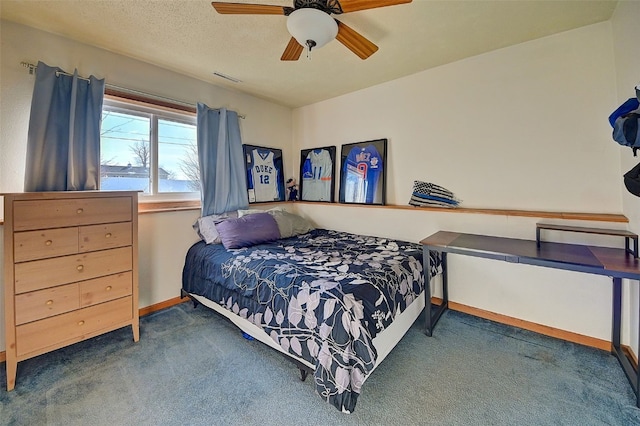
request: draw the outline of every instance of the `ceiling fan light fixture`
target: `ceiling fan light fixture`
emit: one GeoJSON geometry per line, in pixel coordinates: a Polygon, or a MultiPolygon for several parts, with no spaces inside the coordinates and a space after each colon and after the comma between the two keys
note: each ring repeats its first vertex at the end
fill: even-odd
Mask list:
{"type": "Polygon", "coordinates": [[[338,26],[335,20],[328,14],[320,10],[312,8],[302,8],[294,11],[290,14],[287,20],[287,28],[289,32],[301,46],[305,46],[310,50],[313,48],[320,48],[335,38],[338,32],[338,26]]]}

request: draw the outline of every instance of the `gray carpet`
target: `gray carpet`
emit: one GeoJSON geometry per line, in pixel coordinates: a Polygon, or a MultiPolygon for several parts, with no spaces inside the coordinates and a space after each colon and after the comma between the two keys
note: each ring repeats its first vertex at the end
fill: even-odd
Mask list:
{"type": "Polygon", "coordinates": [[[0,424],[7,425],[294,425],[302,424],[361,425],[640,425],[640,410],[636,408],[634,394],[616,359],[606,352],[569,343],[451,311],[445,313],[432,338],[423,335],[420,323],[416,323],[387,358],[365,383],[354,414],[342,414],[315,394],[312,377],[301,383],[296,367],[279,354],[258,342],[245,339],[233,325],[202,306],[194,309],[189,302],[141,318],[141,340],[134,345],[129,327],[19,363],[16,390],[6,393],[4,363],[0,375],[0,424]]]}

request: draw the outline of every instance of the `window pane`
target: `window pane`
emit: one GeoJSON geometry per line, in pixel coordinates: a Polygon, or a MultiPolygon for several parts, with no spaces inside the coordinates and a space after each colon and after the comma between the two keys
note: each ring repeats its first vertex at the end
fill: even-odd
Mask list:
{"type": "Polygon", "coordinates": [[[100,189],[105,190],[134,190],[149,193],[150,189],[149,169],[150,163],[150,146],[149,139],[150,119],[147,117],[103,109],[101,129],[101,150],[100,154],[101,172],[101,182],[100,189]]]}
{"type": "Polygon", "coordinates": [[[200,178],[197,152],[196,131],[195,125],[162,119],[158,119],[158,192],[200,192],[200,178]]]}

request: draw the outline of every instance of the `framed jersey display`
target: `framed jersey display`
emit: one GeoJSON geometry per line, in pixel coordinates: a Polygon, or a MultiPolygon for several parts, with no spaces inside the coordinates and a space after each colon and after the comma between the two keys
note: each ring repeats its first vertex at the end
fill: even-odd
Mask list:
{"type": "Polygon", "coordinates": [[[335,168],[336,146],[311,149],[306,149],[301,151],[300,173],[300,200],[305,201],[334,202],[335,184],[335,168]]]}
{"type": "Polygon", "coordinates": [[[249,203],[264,202],[285,201],[285,190],[283,172],[283,167],[282,150],[245,144],[243,147],[247,177],[247,184],[249,203]]]}
{"type": "Polygon", "coordinates": [[[340,203],[373,204],[384,205],[386,200],[386,160],[387,138],[342,145],[341,150],[341,169],[339,199],[340,203]]]}

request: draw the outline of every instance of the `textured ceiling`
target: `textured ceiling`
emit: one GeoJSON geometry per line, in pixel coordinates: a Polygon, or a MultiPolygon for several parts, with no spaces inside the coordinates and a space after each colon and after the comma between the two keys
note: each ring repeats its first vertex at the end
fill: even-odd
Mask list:
{"type": "MultiPolygon", "coordinates": [[[[231,88],[291,107],[303,106],[458,60],[552,34],[607,20],[611,17],[617,2],[612,0],[510,0],[506,1],[490,0],[415,0],[408,4],[348,13],[335,17],[380,46],[378,52],[363,61],[336,40],[313,52],[311,61],[303,53],[299,61],[279,61],[290,37],[286,29],[286,17],[274,15],[219,15],[207,0],[28,0],[22,1],[0,0],[0,18],[54,33],[222,86],[231,88]],[[212,75],[215,70],[243,81],[236,84],[212,75]]],[[[293,0],[232,0],[238,3],[254,3],[292,6],[293,0]]]]}

